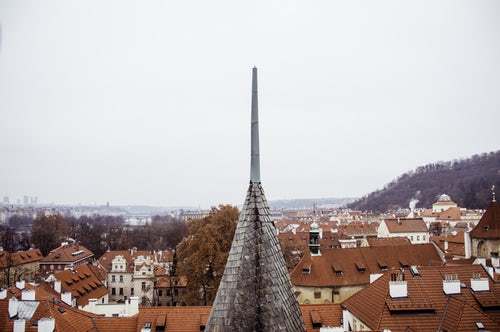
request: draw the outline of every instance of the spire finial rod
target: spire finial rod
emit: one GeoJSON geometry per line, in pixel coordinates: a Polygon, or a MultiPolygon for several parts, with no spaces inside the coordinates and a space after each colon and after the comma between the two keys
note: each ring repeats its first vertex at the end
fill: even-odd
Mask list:
{"type": "Polygon", "coordinates": [[[495,185],[492,185],[491,189],[492,193],[492,202],[496,202],[496,196],[495,189],[495,185]]]}
{"type": "Polygon", "coordinates": [[[252,75],[252,89],[251,112],[251,161],[250,182],[256,183],[260,183],[260,163],[259,140],[258,111],[258,99],[257,76],[257,68],[253,66],[252,75]]]}

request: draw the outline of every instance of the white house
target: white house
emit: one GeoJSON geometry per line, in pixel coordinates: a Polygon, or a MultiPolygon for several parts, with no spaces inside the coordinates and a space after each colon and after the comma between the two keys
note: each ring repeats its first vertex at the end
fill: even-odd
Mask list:
{"type": "Polygon", "coordinates": [[[409,239],[412,244],[429,243],[429,232],[425,222],[420,218],[396,218],[392,219],[386,219],[379,224],[378,231],[378,238],[397,237],[405,237],[409,239]]]}

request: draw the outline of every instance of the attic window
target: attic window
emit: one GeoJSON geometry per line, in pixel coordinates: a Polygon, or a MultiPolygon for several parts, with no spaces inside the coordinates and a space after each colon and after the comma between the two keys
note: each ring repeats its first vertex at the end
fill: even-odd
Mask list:
{"type": "Polygon", "coordinates": [[[485,225],[487,226],[484,226],[484,230],[487,231],[489,230],[489,225],[485,225]]]}
{"type": "Polygon", "coordinates": [[[304,265],[302,271],[303,274],[310,274],[311,272],[311,265],[304,265]]]}
{"type": "Polygon", "coordinates": [[[332,266],[332,270],[335,272],[336,276],[340,276],[339,277],[343,275],[343,270],[341,265],[337,263],[334,263],[332,266]]]}
{"type": "Polygon", "coordinates": [[[377,262],[380,269],[383,271],[387,270],[388,267],[386,262],[381,260],[378,260],[377,262]]]}
{"type": "Polygon", "coordinates": [[[399,260],[401,267],[406,268],[410,266],[408,262],[404,259],[400,259],[402,260],[399,260]]]}
{"type": "Polygon", "coordinates": [[[485,327],[483,323],[479,321],[477,321],[476,323],[475,321],[476,328],[477,326],[478,331],[484,331],[485,327]]]}
{"type": "Polygon", "coordinates": [[[366,266],[361,262],[356,262],[355,265],[358,271],[363,272],[366,270],[366,266]]]}
{"type": "Polygon", "coordinates": [[[312,325],[313,329],[318,329],[322,327],[322,320],[320,315],[318,311],[314,310],[312,310],[310,314],[311,318],[312,325]]]}

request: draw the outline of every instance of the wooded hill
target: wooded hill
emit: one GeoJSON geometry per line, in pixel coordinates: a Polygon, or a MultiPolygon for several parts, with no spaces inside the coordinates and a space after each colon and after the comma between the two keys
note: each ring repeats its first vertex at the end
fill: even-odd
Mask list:
{"type": "Polygon", "coordinates": [[[471,156],[473,157],[466,159],[434,163],[419,167],[415,170],[403,174],[380,190],[375,191],[348,205],[351,209],[381,212],[393,209],[408,207],[409,202],[413,197],[419,200],[417,207],[430,207],[440,194],[445,193],[450,195],[452,199],[462,207],[473,208],[486,208],[491,199],[491,186],[495,184],[500,197],[500,151],[471,156]]]}

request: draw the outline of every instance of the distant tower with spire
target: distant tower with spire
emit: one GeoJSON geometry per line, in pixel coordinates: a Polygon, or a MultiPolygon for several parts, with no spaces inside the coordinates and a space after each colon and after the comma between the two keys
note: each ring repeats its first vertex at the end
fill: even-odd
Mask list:
{"type": "Polygon", "coordinates": [[[205,331],[257,331],[282,331],[301,332],[305,330],[299,305],[294,294],[286,266],[276,234],[275,228],[270,218],[270,210],[261,185],[260,168],[258,114],[257,73],[257,67],[252,69],[251,139],[251,155],[250,182],[243,208],[242,208],[223,276],[215,299],[205,331]]]}

